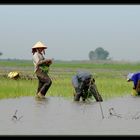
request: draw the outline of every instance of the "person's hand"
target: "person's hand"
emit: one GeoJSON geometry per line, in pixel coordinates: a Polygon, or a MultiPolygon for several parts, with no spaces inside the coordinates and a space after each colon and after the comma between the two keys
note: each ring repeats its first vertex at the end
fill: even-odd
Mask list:
{"type": "Polygon", "coordinates": [[[135,89],[133,89],[131,93],[132,96],[137,96],[138,95],[135,89]]]}
{"type": "Polygon", "coordinates": [[[46,64],[48,65],[52,64],[52,59],[46,59],[46,64]]]}
{"type": "Polygon", "coordinates": [[[133,87],[134,91],[136,88],[137,87],[133,87]]]}

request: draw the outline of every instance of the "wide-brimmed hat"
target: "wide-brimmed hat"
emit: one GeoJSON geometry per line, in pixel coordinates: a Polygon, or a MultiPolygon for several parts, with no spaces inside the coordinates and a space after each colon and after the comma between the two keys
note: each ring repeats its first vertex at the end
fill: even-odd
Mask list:
{"type": "Polygon", "coordinates": [[[10,77],[11,79],[16,77],[19,76],[19,73],[15,71],[11,72],[8,74],[9,79],[10,77]]]}
{"type": "Polygon", "coordinates": [[[37,48],[42,48],[47,49],[47,46],[46,46],[41,42],[40,41],[36,43],[32,48],[32,49],[37,48]]]}
{"type": "Polygon", "coordinates": [[[127,81],[131,80],[133,75],[135,74],[133,73],[129,73],[127,76],[127,81]]]}

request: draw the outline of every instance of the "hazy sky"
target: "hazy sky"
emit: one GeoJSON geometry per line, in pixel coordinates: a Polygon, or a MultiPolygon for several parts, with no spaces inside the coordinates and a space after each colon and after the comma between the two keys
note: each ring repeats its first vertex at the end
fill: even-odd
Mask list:
{"type": "Polygon", "coordinates": [[[32,59],[31,47],[37,42],[40,41],[48,46],[48,48],[46,51],[46,58],[53,58],[59,60],[87,60],[89,59],[88,55],[90,51],[94,51],[97,47],[101,47],[109,52],[109,56],[114,60],[140,61],[140,5],[75,5],[49,5],[0,5],[0,52],[4,53],[0,58],[12,58],[23,59],[32,59]]]}

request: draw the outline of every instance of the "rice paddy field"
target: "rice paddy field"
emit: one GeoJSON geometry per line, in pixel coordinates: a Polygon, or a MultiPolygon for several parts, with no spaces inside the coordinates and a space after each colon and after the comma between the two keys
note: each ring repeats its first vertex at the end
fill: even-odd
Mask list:
{"type": "Polygon", "coordinates": [[[34,72],[34,68],[33,64],[31,60],[0,60],[0,110],[1,114],[0,125],[1,123],[0,131],[0,135],[32,135],[42,135],[46,136],[51,135],[51,136],[58,135],[88,135],[92,136],[111,135],[140,135],[140,129],[139,125],[140,121],[140,112],[139,108],[140,104],[140,98],[135,96],[130,96],[133,84],[132,82],[127,82],[126,77],[129,72],[135,72],[139,71],[140,67],[139,63],[120,62],[110,61],[54,61],[50,68],[49,74],[52,80],[52,85],[49,90],[47,94],[46,93],[47,98],[41,100],[41,99],[34,98],[36,93],[36,90],[38,85],[38,81],[34,72]],[[73,96],[74,90],[71,83],[72,76],[76,74],[80,70],[88,71],[92,73],[95,79],[98,90],[103,98],[104,102],[96,102],[93,97],[93,101],[81,102],[78,103],[73,101],[73,96]],[[19,72],[20,78],[16,80],[14,79],[9,79],[8,74],[13,71],[19,72]]]}
{"type": "MultiPolygon", "coordinates": [[[[125,96],[131,94],[131,92],[133,84],[132,82],[128,82],[126,81],[126,77],[129,72],[136,72],[140,70],[140,63],[121,62],[115,61],[55,61],[55,59],[53,63],[50,67],[49,77],[50,76],[52,80],[52,85],[49,90],[46,96],[64,97],[65,98],[72,99],[73,97],[74,90],[72,86],[71,81],[72,76],[76,74],[77,71],[81,70],[88,71],[92,73],[95,79],[97,87],[104,100],[106,100],[115,97],[120,97],[125,96]]],[[[32,60],[0,60],[0,99],[5,98],[14,98],[24,96],[35,96],[38,83],[38,81],[35,74],[34,73],[34,66],[32,62],[32,60]],[[12,71],[18,71],[20,75],[20,79],[17,80],[11,79],[7,77],[8,73],[12,71]]]]}

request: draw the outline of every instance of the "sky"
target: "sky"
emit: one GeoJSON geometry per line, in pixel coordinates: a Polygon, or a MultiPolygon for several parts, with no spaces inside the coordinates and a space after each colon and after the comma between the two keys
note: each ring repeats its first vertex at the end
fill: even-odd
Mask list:
{"type": "Polygon", "coordinates": [[[32,54],[31,49],[34,44],[39,41],[48,46],[45,56],[47,58],[53,58],[56,60],[89,60],[89,52],[94,50],[99,47],[101,47],[105,50],[109,52],[109,57],[113,60],[136,61],[140,61],[140,5],[102,5],[91,4],[89,5],[56,5],[51,5],[47,4],[39,5],[22,5],[0,5],[0,52],[4,53],[0,57],[2,59],[23,59],[32,60],[32,54]]]}

